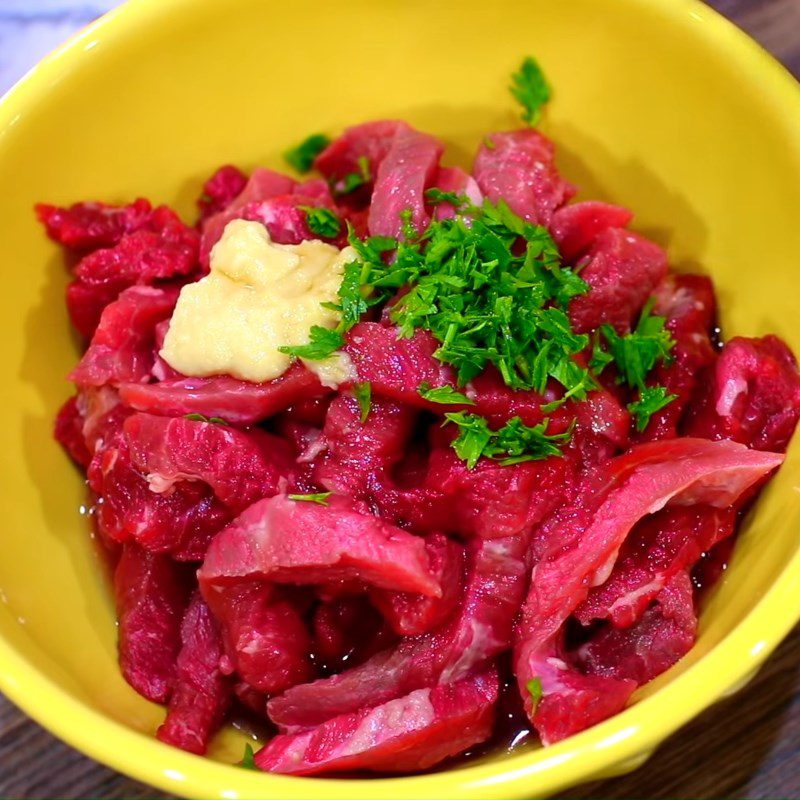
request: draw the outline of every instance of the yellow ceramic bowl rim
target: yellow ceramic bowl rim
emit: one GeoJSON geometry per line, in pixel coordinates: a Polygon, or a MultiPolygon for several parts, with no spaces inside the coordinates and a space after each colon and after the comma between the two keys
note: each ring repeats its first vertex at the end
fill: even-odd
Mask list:
{"type": "MultiPolygon", "coordinates": [[[[252,772],[180,752],[108,718],[78,701],[40,672],[5,641],[0,638],[0,690],[29,715],[73,747],[99,761],[148,784],[185,797],[226,799],[326,797],[330,800],[388,800],[457,797],[463,800],[510,799],[545,795],[604,773],[624,772],[637,766],[661,741],[714,701],[741,688],[800,618],[800,550],[778,576],[771,588],[727,637],[671,683],[610,720],[550,748],[450,771],[414,777],[366,780],[301,779],[252,772]]],[[[169,14],[190,13],[193,0],[132,0],[89,26],[33,68],[0,102],[0,138],[29,109],[45,101],[56,77],[81,66],[81,56],[100,35],[113,46],[114,40],[143,35],[167,9],[169,14]]],[[[800,84],[776,61],[745,34],[699,0],[619,0],[648,7],[651,12],[679,25],[688,15],[705,24],[708,32],[733,60],[748,64],[752,75],[757,73],[759,92],[785,116],[800,120],[800,84]]],[[[800,121],[790,140],[800,153],[800,121]]]]}

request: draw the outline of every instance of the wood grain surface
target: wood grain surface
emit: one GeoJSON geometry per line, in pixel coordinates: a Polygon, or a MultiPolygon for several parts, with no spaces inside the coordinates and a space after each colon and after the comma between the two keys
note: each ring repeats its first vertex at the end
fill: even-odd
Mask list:
{"type": "MultiPolygon", "coordinates": [[[[712,708],[667,741],[644,767],[626,776],[581,787],[562,795],[567,798],[710,798],[800,798],[800,628],[775,653],[756,678],[743,692],[712,708]]],[[[0,696],[0,798],[162,798],[166,796],[91,761],[51,736],[0,696]]],[[[800,77],[800,0],[712,0],[710,4],[739,24],[784,62],[795,75],[800,77]]]]}

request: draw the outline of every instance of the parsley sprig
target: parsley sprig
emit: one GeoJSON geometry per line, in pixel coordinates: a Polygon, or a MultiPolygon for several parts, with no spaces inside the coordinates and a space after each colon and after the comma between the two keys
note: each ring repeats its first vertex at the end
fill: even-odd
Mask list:
{"type": "Polygon", "coordinates": [[[332,239],[338,236],[341,230],[341,220],[334,212],[329,209],[324,207],[304,206],[298,206],[306,215],[306,221],[309,229],[312,233],[324,238],[332,239]]]}
{"type": "Polygon", "coordinates": [[[329,499],[332,493],[333,492],[328,491],[324,492],[305,494],[288,494],[288,499],[296,501],[310,502],[325,506],[329,505],[329,499]]]}
{"type": "Polygon", "coordinates": [[[317,133],[309,136],[295,147],[288,150],[284,153],[284,159],[300,173],[305,173],[311,170],[315,159],[330,143],[330,139],[324,134],[317,133]]]}
{"type": "Polygon", "coordinates": [[[550,88],[538,63],[531,57],[527,57],[523,61],[518,71],[512,75],[512,82],[510,89],[513,96],[523,107],[522,120],[534,127],[540,119],[542,109],[549,100],[551,95],[550,88]]]}

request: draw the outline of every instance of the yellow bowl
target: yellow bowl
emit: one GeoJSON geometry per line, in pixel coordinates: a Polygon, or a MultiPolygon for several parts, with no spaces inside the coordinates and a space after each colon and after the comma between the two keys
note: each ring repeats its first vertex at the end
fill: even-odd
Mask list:
{"type": "Polygon", "coordinates": [[[637,227],[666,245],[676,267],[709,272],[717,281],[726,335],[779,333],[800,353],[800,225],[800,91],[791,77],[739,31],[695,0],[533,0],[434,2],[415,0],[280,3],[261,0],[132,0],[41,63],[0,104],[0,258],[5,266],[0,318],[6,376],[2,385],[0,599],[0,687],[13,701],[56,734],[94,758],[162,789],[194,798],[480,798],[541,797],[575,783],[636,768],[665,737],[709,704],[742,686],[800,616],[800,441],[750,517],[725,580],[704,610],[698,646],[677,667],[644,689],[626,712],[563,743],[424,776],[364,781],[302,779],[256,774],[228,764],[241,758],[244,736],[230,729],[218,737],[208,761],[169,748],[151,738],[164,712],[135,695],[117,673],[113,611],[105,577],[80,515],[83,483],[51,439],[52,415],[70,390],[63,377],[77,356],[61,298],[66,278],[57,249],[45,239],[30,210],[36,200],[64,203],[87,198],[121,201],[139,195],[171,203],[189,216],[202,179],[223,162],[281,167],[280,151],[305,135],[372,118],[401,117],[444,138],[452,159],[466,163],[483,133],[516,125],[516,111],[506,92],[508,77],[525,53],[539,57],[556,91],[544,128],[558,143],[560,168],[589,197],[605,198],[634,208],[637,227]]]}

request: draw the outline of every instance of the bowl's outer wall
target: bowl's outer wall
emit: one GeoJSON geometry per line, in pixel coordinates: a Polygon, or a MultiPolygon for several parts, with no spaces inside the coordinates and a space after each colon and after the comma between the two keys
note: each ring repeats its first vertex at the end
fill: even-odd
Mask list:
{"type": "MultiPolygon", "coordinates": [[[[258,776],[177,753],[121,727],[152,735],[163,711],[137,697],[119,676],[115,658],[114,616],[104,570],[87,535],[83,481],[51,439],[52,416],[71,390],[64,377],[78,353],[61,299],[66,279],[62,256],[34,221],[33,202],[124,201],[139,196],[173,204],[190,219],[202,180],[221,163],[282,168],[281,151],[313,131],[338,132],[349,122],[397,116],[446,140],[448,160],[467,165],[484,132],[515,127],[519,118],[506,90],[509,76],[524,54],[536,54],[556,91],[543,128],[558,144],[558,165],[586,198],[601,198],[629,206],[637,212],[634,227],[666,246],[676,269],[705,271],[716,278],[725,335],[777,332],[800,353],[800,297],[797,286],[800,245],[800,136],[797,90],[766,56],[704,7],[684,1],[598,0],[438,3],[355,0],[343,3],[206,2],[137,0],[36,70],[0,109],[0,247],[4,279],[0,310],[6,376],[2,384],[0,517],[4,526],[0,564],[0,679],[6,692],[42,722],[95,757],[172,791],[198,797],[363,797],[534,796],[603,772],[628,768],[665,735],[750,672],[798,616],[799,444],[747,523],[731,568],[705,611],[698,646],[677,668],[641,693],[655,696],[606,724],[555,748],[430,777],[372,783],[316,782],[258,776]]],[[[211,755],[229,762],[239,758],[243,739],[229,731],[220,737],[211,755]]]]}

